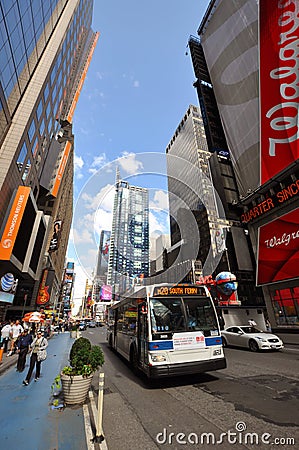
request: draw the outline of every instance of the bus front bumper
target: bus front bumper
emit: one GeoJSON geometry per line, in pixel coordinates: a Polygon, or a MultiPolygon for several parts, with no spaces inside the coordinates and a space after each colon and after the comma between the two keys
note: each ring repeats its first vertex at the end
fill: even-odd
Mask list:
{"type": "Polygon", "coordinates": [[[225,369],[227,367],[225,358],[221,358],[208,361],[201,361],[181,363],[169,364],[157,365],[153,365],[148,367],[148,378],[156,378],[176,376],[183,375],[187,375],[206,372],[217,370],[225,369]]]}

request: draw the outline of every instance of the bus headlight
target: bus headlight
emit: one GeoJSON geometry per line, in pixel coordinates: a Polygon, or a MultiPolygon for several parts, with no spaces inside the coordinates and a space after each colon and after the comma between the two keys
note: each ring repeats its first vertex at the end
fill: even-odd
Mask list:
{"type": "Polygon", "coordinates": [[[166,355],[164,354],[160,354],[161,353],[157,354],[152,354],[150,355],[152,360],[152,362],[165,362],[166,360],[166,355]]]}
{"type": "Polygon", "coordinates": [[[222,349],[215,349],[213,352],[213,356],[221,355],[222,353],[222,349]]]}

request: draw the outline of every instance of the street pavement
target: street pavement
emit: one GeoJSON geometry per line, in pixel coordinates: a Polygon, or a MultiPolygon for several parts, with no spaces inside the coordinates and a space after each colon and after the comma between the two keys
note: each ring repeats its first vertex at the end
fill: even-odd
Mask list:
{"type": "Polygon", "coordinates": [[[41,377],[38,382],[34,382],[34,372],[30,383],[27,387],[22,384],[28,370],[29,362],[29,356],[27,356],[26,368],[23,373],[16,372],[17,355],[7,357],[4,353],[0,369],[0,393],[1,397],[0,406],[0,445],[2,449],[17,450],[84,450],[89,448],[86,436],[84,415],[82,406],[68,407],[60,410],[51,408],[53,398],[51,389],[54,379],[68,362],[69,351],[74,339],[70,338],[70,333],[54,334],[49,343],[47,350],[48,355],[46,361],[42,362],[41,377]]]}
{"type": "MultiPolygon", "coordinates": [[[[108,449],[106,440],[101,445],[92,442],[95,432],[95,422],[90,397],[84,406],[67,407],[61,410],[51,408],[53,398],[51,390],[52,383],[63,367],[68,364],[68,355],[74,339],[70,338],[70,333],[54,334],[49,341],[47,360],[42,363],[41,376],[39,382],[34,382],[34,372],[29,386],[24,386],[22,382],[26,375],[29,364],[29,355],[27,359],[26,367],[23,373],[16,372],[17,355],[7,357],[4,353],[0,368],[0,448],[12,450],[87,450],[108,449]]],[[[285,351],[299,352],[299,334],[278,333],[285,343],[285,351]]],[[[110,404],[104,400],[104,428],[110,414],[114,414],[113,409],[119,409],[120,405],[110,404]]],[[[112,437],[114,433],[109,436],[109,431],[107,431],[106,439],[113,441],[112,437]]],[[[124,415],[128,414],[125,404],[123,405],[124,415]]]]}

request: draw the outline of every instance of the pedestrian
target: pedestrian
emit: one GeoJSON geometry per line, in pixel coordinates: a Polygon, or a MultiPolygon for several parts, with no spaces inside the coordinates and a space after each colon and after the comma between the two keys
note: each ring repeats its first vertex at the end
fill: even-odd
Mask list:
{"type": "Polygon", "coordinates": [[[30,363],[29,369],[26,377],[23,383],[26,387],[29,384],[34,367],[36,366],[35,379],[35,381],[38,381],[40,377],[41,365],[41,361],[38,360],[38,353],[40,350],[44,350],[46,349],[48,345],[48,341],[47,340],[43,335],[42,331],[38,329],[37,334],[37,335],[30,346],[32,350],[31,352],[30,363]]]}
{"type": "Polygon", "coordinates": [[[1,331],[1,336],[3,344],[4,352],[5,353],[7,352],[8,348],[8,344],[10,339],[11,333],[12,332],[11,325],[8,323],[6,323],[3,327],[1,331]]]}
{"type": "Polygon", "coordinates": [[[16,348],[16,342],[23,331],[23,328],[19,320],[15,320],[17,321],[10,327],[12,328],[11,333],[11,346],[10,351],[7,356],[11,356],[15,352],[16,348]]]}
{"type": "Polygon", "coordinates": [[[254,326],[253,327],[257,325],[255,321],[253,319],[249,319],[248,322],[250,326],[254,326]]]}
{"type": "Polygon", "coordinates": [[[26,357],[28,352],[30,348],[30,346],[33,340],[31,334],[28,333],[28,329],[24,329],[17,343],[18,353],[19,354],[17,364],[17,371],[19,372],[23,372],[26,362],[26,357]]]}
{"type": "Polygon", "coordinates": [[[218,315],[219,327],[220,325],[220,330],[224,330],[225,324],[225,322],[223,317],[221,313],[218,315]]]}
{"type": "Polygon", "coordinates": [[[267,319],[266,322],[266,327],[267,331],[271,332],[272,331],[271,326],[269,319],[267,319]]]}

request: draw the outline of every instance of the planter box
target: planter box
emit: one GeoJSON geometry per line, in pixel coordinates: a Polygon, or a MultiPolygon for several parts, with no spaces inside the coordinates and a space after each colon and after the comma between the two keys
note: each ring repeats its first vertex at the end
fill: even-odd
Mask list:
{"type": "Polygon", "coordinates": [[[88,378],[83,378],[82,375],[68,376],[70,375],[61,374],[61,378],[62,390],[64,398],[65,403],[68,405],[81,404],[85,402],[92,381],[93,375],[92,373],[88,378]]]}

